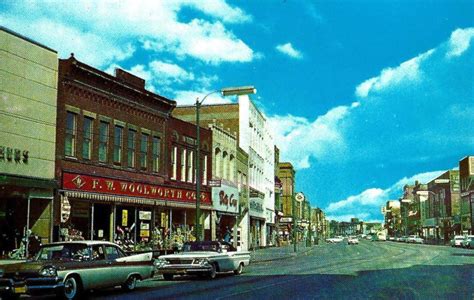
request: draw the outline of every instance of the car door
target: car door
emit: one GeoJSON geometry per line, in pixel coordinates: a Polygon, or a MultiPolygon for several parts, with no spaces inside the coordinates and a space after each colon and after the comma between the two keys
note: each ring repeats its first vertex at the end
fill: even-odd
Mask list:
{"type": "Polygon", "coordinates": [[[104,245],[100,244],[95,244],[97,245],[92,245],[92,253],[91,268],[92,272],[88,275],[88,281],[90,281],[90,288],[107,287],[113,285],[113,276],[110,271],[111,267],[110,262],[106,258],[105,250],[104,245]]]}
{"type": "Polygon", "coordinates": [[[116,260],[122,256],[122,252],[114,245],[105,245],[106,258],[109,265],[108,272],[111,279],[111,284],[116,285],[121,284],[125,282],[128,276],[129,271],[128,262],[120,262],[116,260]]]}

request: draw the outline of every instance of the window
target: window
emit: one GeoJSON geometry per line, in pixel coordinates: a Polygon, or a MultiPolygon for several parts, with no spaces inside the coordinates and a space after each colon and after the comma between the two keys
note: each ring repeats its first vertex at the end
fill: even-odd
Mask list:
{"type": "Polygon", "coordinates": [[[114,159],[114,163],[119,164],[121,163],[122,159],[123,138],[123,127],[116,125],[115,124],[114,137],[114,153],[113,155],[114,159]]]}
{"type": "Polygon", "coordinates": [[[181,181],[185,181],[186,177],[186,149],[183,149],[181,153],[181,163],[180,167],[181,171],[181,178],[180,176],[181,181]]]}
{"type": "Polygon", "coordinates": [[[141,133],[140,152],[140,168],[142,169],[146,169],[147,167],[147,163],[148,145],[148,134],[141,133]]]}
{"type": "Polygon", "coordinates": [[[204,185],[207,185],[207,167],[208,159],[207,155],[204,156],[203,165],[203,174],[202,181],[204,185]]]}
{"type": "Polygon", "coordinates": [[[136,131],[131,129],[129,129],[128,134],[128,144],[127,149],[128,147],[127,154],[127,163],[128,167],[134,168],[135,166],[135,162],[136,142],[136,131]]]}
{"type": "Polygon", "coordinates": [[[193,151],[188,151],[187,162],[187,182],[193,183],[193,151]]]}
{"type": "Polygon", "coordinates": [[[107,162],[108,150],[108,138],[109,134],[108,133],[109,129],[109,125],[107,122],[101,121],[99,127],[99,161],[102,162],[107,162]]]}
{"type": "Polygon", "coordinates": [[[75,156],[75,151],[76,131],[76,126],[77,119],[76,117],[77,115],[71,112],[67,112],[66,121],[66,126],[65,147],[65,155],[68,156],[75,156]]]}
{"type": "Polygon", "coordinates": [[[93,119],[88,117],[84,117],[83,130],[83,140],[82,155],[83,159],[87,159],[90,160],[91,158],[92,147],[93,127],[93,119]]]}
{"type": "Polygon", "coordinates": [[[160,155],[161,141],[159,137],[153,137],[152,152],[152,157],[153,163],[152,168],[153,172],[159,172],[159,165],[160,155]]]}
{"type": "Polygon", "coordinates": [[[171,159],[172,170],[171,179],[176,180],[177,172],[177,147],[173,147],[171,158],[171,159]]]}

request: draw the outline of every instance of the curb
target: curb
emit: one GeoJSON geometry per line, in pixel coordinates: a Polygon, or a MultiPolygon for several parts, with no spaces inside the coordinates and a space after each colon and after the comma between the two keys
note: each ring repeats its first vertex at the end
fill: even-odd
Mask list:
{"type": "Polygon", "coordinates": [[[310,252],[314,250],[315,249],[313,245],[311,248],[305,251],[298,252],[294,253],[289,254],[291,255],[286,255],[284,256],[271,258],[267,259],[257,260],[256,261],[251,259],[249,263],[256,264],[267,262],[275,261],[279,260],[288,259],[294,258],[301,254],[305,254],[310,252]]]}

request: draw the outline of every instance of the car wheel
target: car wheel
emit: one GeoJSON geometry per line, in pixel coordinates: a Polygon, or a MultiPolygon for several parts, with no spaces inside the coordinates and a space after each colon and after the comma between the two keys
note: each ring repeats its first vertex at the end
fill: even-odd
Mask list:
{"type": "Polygon", "coordinates": [[[237,275],[238,275],[242,274],[243,270],[243,263],[240,263],[237,269],[235,271],[234,269],[234,274],[237,275]]]}
{"type": "Polygon", "coordinates": [[[163,274],[163,278],[168,281],[169,281],[173,280],[173,276],[174,278],[173,274],[163,274]]]}
{"type": "Polygon", "coordinates": [[[209,273],[208,274],[208,278],[211,279],[215,279],[217,274],[217,271],[216,264],[212,264],[211,267],[211,269],[209,273]]]}
{"type": "Polygon", "coordinates": [[[133,275],[132,274],[122,286],[122,288],[126,291],[133,291],[136,287],[138,279],[137,276],[133,275]]]}
{"type": "Polygon", "coordinates": [[[62,296],[66,299],[79,299],[81,295],[81,289],[82,289],[80,281],[77,277],[73,276],[68,276],[64,281],[64,290],[62,296]]]}

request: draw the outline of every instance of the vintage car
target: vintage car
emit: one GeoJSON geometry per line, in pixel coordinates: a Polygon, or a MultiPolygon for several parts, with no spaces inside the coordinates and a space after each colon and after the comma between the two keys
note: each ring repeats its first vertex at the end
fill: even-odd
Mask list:
{"type": "Polygon", "coordinates": [[[450,245],[453,247],[461,247],[462,245],[462,241],[463,241],[465,237],[461,235],[457,235],[453,237],[454,238],[450,240],[450,245]]]}
{"type": "Polygon", "coordinates": [[[358,238],[354,236],[350,236],[348,239],[348,245],[358,245],[359,243],[359,242],[358,238]]]}
{"type": "Polygon", "coordinates": [[[466,235],[461,243],[461,247],[466,248],[473,248],[474,244],[474,235],[466,235]]]}
{"type": "Polygon", "coordinates": [[[69,299],[75,299],[81,297],[82,292],[87,290],[121,285],[124,290],[129,291],[135,289],[137,281],[152,277],[154,273],[154,269],[152,253],[147,253],[127,256],[120,247],[113,243],[102,241],[74,241],[72,242],[61,242],[42,245],[35,259],[19,263],[4,265],[0,265],[0,295],[1,299],[10,298],[17,298],[23,294],[35,295],[54,294],[58,297],[69,299]]]}
{"type": "Polygon", "coordinates": [[[249,265],[250,259],[250,253],[247,251],[237,251],[233,245],[227,242],[207,241],[189,242],[183,245],[183,252],[175,254],[161,256],[155,261],[157,268],[157,274],[162,274],[165,280],[172,280],[175,275],[197,275],[206,276],[211,279],[215,278],[217,273],[232,272],[237,275],[242,273],[244,267],[249,265]]]}

